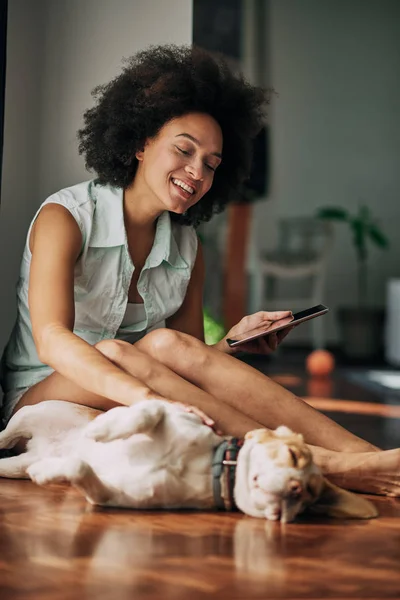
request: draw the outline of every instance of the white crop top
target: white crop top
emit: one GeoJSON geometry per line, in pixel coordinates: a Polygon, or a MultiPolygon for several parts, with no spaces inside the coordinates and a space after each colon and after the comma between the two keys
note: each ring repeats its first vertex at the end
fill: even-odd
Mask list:
{"type": "Polygon", "coordinates": [[[146,315],[144,303],[127,303],[126,310],[123,319],[119,328],[116,335],[116,339],[124,340],[133,343],[137,341],[137,332],[130,330],[132,326],[146,321],[146,315]]]}
{"type": "Polygon", "coordinates": [[[145,320],[146,318],[144,303],[129,303],[128,301],[126,308],[125,314],[121,323],[120,328],[126,328],[139,323],[145,320]]]}

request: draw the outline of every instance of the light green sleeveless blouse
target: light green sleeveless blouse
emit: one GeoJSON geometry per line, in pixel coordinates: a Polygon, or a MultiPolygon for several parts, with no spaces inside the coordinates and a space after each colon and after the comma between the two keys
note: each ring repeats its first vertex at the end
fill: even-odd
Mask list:
{"type": "MultiPolygon", "coordinates": [[[[104,186],[88,181],[60,191],[49,197],[41,206],[35,216],[29,229],[23,254],[19,280],[17,286],[17,319],[2,360],[2,387],[5,392],[37,383],[52,373],[53,369],[39,360],[33,339],[28,303],[28,291],[31,256],[29,248],[29,238],[32,225],[43,206],[49,203],[57,203],[67,208],[77,222],[82,234],[82,250],[75,267],[74,289],[75,307],[74,333],[92,345],[102,340],[115,338],[124,316],[127,304],[129,287],[134,269],[128,250],[123,211],[123,189],[104,186]]],[[[144,302],[146,320],[132,326],[131,331],[137,335],[137,341],[150,330],[163,325],[166,319],[174,314],[183,303],[197,251],[197,236],[193,228],[172,222],[167,211],[158,217],[154,243],[140,276],[137,288],[144,302]]]]}

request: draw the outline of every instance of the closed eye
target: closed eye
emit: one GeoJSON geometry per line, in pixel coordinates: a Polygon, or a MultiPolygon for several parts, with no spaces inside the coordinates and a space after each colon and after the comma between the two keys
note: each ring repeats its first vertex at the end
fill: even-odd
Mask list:
{"type": "MultiPolygon", "coordinates": [[[[183,154],[183,155],[190,156],[191,154],[192,153],[183,149],[178,146],[175,146],[179,152],[183,154]]],[[[211,165],[207,163],[204,163],[207,169],[212,170],[210,171],[215,172],[216,170],[216,166],[215,168],[211,165]]]]}
{"type": "Polygon", "coordinates": [[[190,152],[186,151],[181,148],[177,146],[175,146],[182,154],[186,155],[190,155],[190,152]]]}
{"type": "Polygon", "coordinates": [[[296,467],[297,465],[297,456],[293,450],[294,449],[289,448],[289,452],[293,463],[293,466],[296,467]]]}

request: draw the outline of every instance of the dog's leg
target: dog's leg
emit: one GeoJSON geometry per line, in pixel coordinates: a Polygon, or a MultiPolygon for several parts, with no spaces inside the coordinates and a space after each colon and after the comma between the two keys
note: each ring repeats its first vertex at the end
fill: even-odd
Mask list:
{"type": "Polygon", "coordinates": [[[69,458],[49,458],[40,460],[32,464],[27,470],[28,475],[33,481],[39,485],[44,485],[52,483],[68,482],[82,492],[88,501],[93,504],[106,504],[114,491],[105,485],[98,477],[89,464],[77,458],[69,458]]]}
{"type": "Polygon", "coordinates": [[[99,413],[95,410],[64,401],[52,400],[33,405],[27,405],[18,410],[11,418],[5,429],[0,434],[0,448],[11,448],[22,438],[29,439],[37,432],[43,433],[47,430],[51,436],[55,429],[68,429],[79,426],[83,427],[99,413]]]}
{"type": "Polygon", "coordinates": [[[32,426],[31,417],[33,417],[35,413],[35,406],[25,406],[18,411],[9,421],[6,428],[0,433],[0,448],[11,448],[22,438],[30,438],[32,434],[32,426]]]}
{"type": "Polygon", "coordinates": [[[36,459],[27,452],[16,456],[9,457],[0,459],[0,477],[11,478],[29,478],[29,475],[27,474],[27,470],[32,463],[36,459]]]}
{"type": "Polygon", "coordinates": [[[140,402],[129,407],[116,407],[96,417],[85,429],[85,435],[97,441],[106,442],[118,439],[126,439],[135,434],[140,433],[148,433],[156,427],[164,416],[165,408],[164,402],[159,400],[149,400],[140,402]]]}

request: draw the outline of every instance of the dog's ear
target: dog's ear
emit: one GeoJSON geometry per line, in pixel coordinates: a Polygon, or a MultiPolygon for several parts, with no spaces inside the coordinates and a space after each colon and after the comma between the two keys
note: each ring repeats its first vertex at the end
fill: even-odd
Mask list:
{"type": "Polygon", "coordinates": [[[309,506],[307,510],[316,514],[321,514],[336,518],[347,519],[370,519],[378,516],[378,512],[375,506],[360,495],[348,491],[340,488],[330,482],[325,477],[312,475],[307,487],[309,493],[314,502],[309,506]]]}
{"type": "Polygon", "coordinates": [[[295,433],[290,429],[286,426],[282,425],[275,429],[274,433],[273,431],[275,437],[282,438],[293,437],[299,441],[302,442],[304,441],[303,435],[295,433]]]}
{"type": "Polygon", "coordinates": [[[245,440],[252,439],[257,443],[261,443],[268,442],[272,440],[289,438],[290,441],[295,441],[299,443],[304,443],[303,435],[295,433],[286,426],[279,426],[277,429],[273,430],[262,428],[249,431],[245,436],[245,440]]]}
{"type": "Polygon", "coordinates": [[[252,440],[256,443],[263,443],[267,441],[269,441],[274,438],[273,434],[270,430],[266,429],[254,429],[256,430],[252,430],[245,434],[245,440],[254,439],[252,440]]]}

